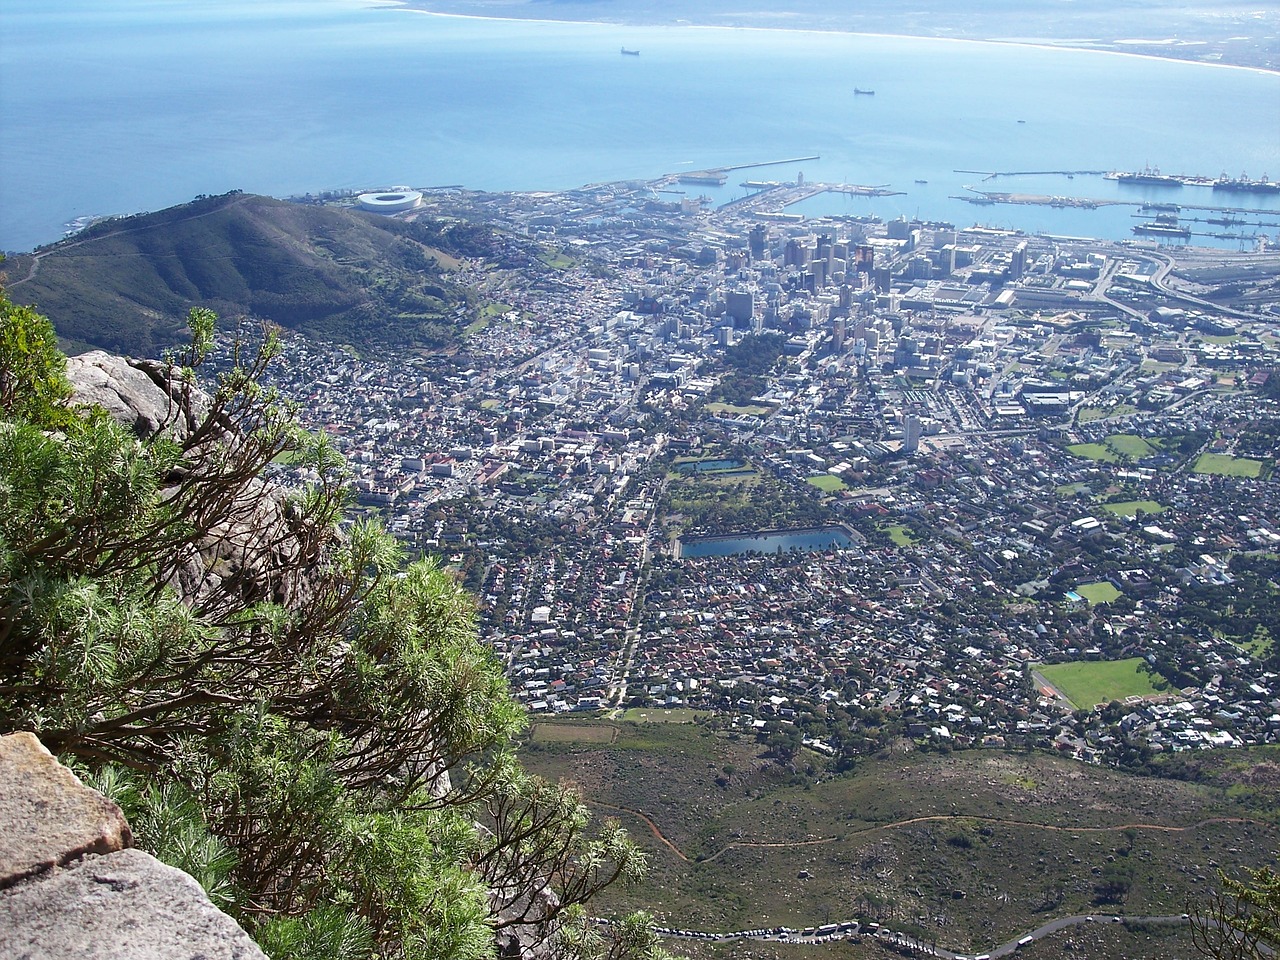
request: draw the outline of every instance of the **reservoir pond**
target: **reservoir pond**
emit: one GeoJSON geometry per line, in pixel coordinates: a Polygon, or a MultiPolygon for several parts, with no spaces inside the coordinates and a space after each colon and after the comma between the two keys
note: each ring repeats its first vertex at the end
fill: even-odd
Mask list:
{"type": "Polygon", "coordinates": [[[795,530],[767,531],[749,534],[696,538],[680,541],[680,557],[693,558],[737,555],[755,553],[763,554],[786,553],[793,550],[809,552],[851,548],[855,543],[845,530],[839,527],[824,527],[795,530]]]}
{"type": "Polygon", "coordinates": [[[717,459],[713,460],[688,461],[681,463],[677,463],[674,467],[675,471],[683,474],[716,472],[715,473],[737,472],[746,467],[745,461],[734,459],[717,459]]]}

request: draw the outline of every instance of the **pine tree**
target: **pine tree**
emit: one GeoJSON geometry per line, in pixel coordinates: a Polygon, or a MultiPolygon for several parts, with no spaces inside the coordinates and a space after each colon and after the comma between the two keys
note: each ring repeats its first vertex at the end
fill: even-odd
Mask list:
{"type": "Polygon", "coordinates": [[[502,931],[575,957],[659,955],[643,916],[598,931],[582,906],[609,882],[639,875],[644,858],[615,823],[592,824],[580,796],[523,772],[512,747],[525,721],[494,655],[478,641],[473,600],[448,573],[431,561],[408,562],[396,541],[374,522],[348,520],[345,465],[324,437],[301,432],[288,405],[261,380],[278,347],[269,331],[258,346],[235,345],[234,362],[207,394],[198,388],[196,372],[213,343],[214,314],[192,310],[190,348],[169,362],[146,367],[168,398],[168,415],[158,431],[139,437],[99,410],[73,406],[65,363],[47,319],[0,296],[0,730],[28,730],[125,808],[142,845],[190,873],[275,956],[307,958],[475,958],[492,956],[502,931]],[[267,466],[284,454],[307,483],[289,489],[266,480],[267,466]]]}

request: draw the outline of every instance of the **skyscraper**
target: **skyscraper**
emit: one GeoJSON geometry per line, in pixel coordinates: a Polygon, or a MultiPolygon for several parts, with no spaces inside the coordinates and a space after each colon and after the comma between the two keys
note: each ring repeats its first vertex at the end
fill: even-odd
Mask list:
{"type": "Polygon", "coordinates": [[[904,417],[904,436],[902,448],[903,453],[908,455],[916,453],[919,447],[919,442],[922,430],[921,420],[913,414],[904,417]]]}

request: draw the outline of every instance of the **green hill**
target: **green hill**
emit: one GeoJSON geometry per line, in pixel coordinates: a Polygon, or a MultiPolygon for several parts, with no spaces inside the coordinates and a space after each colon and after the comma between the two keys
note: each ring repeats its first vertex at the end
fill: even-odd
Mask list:
{"type": "Polygon", "coordinates": [[[182,319],[192,305],[210,306],[228,319],[247,315],[308,334],[356,344],[392,343],[408,348],[449,348],[472,308],[467,291],[449,280],[445,269],[456,255],[482,254],[487,246],[485,231],[465,224],[445,225],[425,217],[409,223],[347,208],[291,203],[259,196],[234,193],[195,201],[166,210],[98,223],[72,238],[8,263],[9,292],[14,301],[34,305],[51,318],[62,340],[71,347],[90,345],[132,355],[153,356],[183,338],[182,319]]]}

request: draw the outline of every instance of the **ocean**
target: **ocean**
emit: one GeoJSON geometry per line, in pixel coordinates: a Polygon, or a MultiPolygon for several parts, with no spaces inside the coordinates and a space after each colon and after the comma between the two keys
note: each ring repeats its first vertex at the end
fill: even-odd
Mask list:
{"type": "Polygon", "coordinates": [[[737,171],[723,188],[688,188],[719,202],[743,196],[745,179],[793,179],[889,186],[905,195],[872,199],[829,195],[805,202],[799,212],[900,215],[1083,236],[1127,237],[1137,203],[1146,200],[1275,209],[1264,222],[1280,222],[1280,195],[1212,194],[1207,188],[1127,187],[1090,173],[984,178],[960,171],[1098,171],[1154,168],[1182,175],[1280,176],[1280,74],[1105,53],[1004,44],[804,32],[505,21],[434,16],[398,6],[351,0],[3,0],[0,42],[0,248],[17,252],[58,239],[74,218],[152,210],[231,188],[283,197],[332,189],[456,185],[483,190],[559,190],[602,181],[655,178],[668,173],[815,155],[818,161],[737,171]],[[1090,210],[964,203],[965,187],[1131,201],[1135,204],[1090,210]]]}

